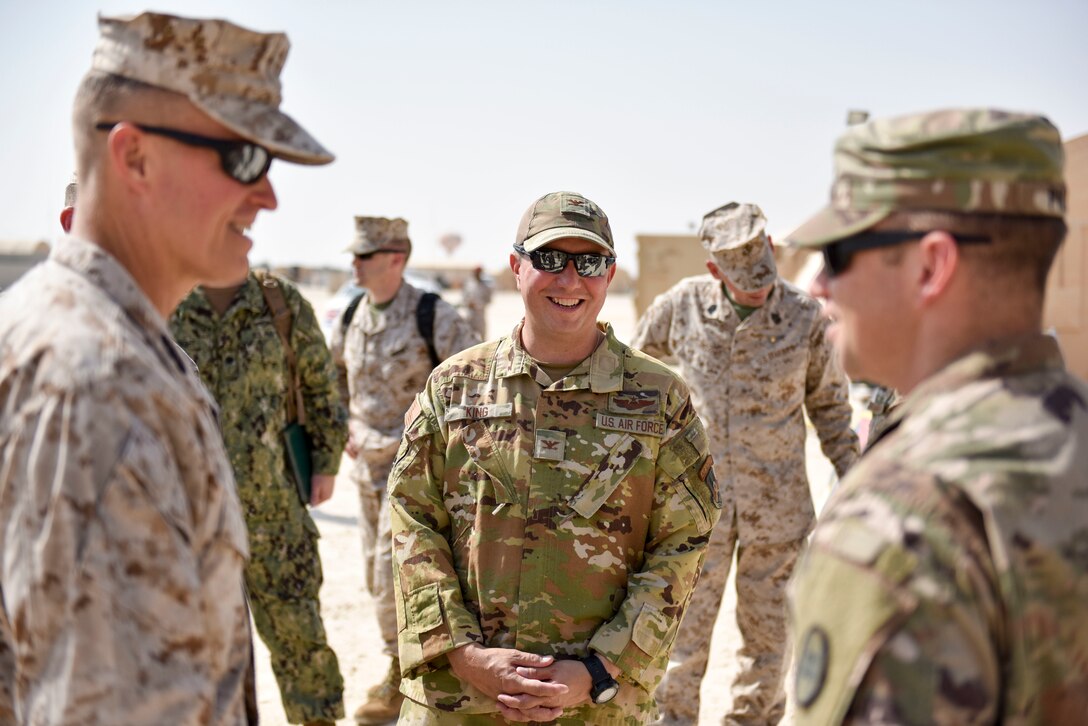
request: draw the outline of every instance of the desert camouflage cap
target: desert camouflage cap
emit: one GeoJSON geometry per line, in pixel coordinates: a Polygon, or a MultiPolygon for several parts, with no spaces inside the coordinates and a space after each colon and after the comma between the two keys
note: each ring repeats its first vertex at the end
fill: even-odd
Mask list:
{"type": "Polygon", "coordinates": [[[317,165],[332,162],[334,156],[292,119],[280,110],[281,90],[279,76],[289,49],[288,37],[281,33],[258,33],[219,19],[196,19],[146,12],[136,16],[98,17],[100,37],[94,53],[91,70],[120,76],[184,95],[201,111],[246,139],[266,147],[276,157],[296,163],[317,165]]]}
{"type": "Polygon", "coordinates": [[[616,255],[608,218],[598,205],[578,193],[561,191],[547,194],[539,198],[526,210],[519,224],[515,244],[520,244],[528,251],[536,250],[554,240],[572,237],[588,240],[603,248],[611,255],[616,255]]]}
{"type": "Polygon", "coordinates": [[[760,208],[754,204],[731,202],[704,215],[699,234],[701,242],[723,274],[739,289],[746,292],[754,292],[772,284],[778,275],[772,249],[766,231],[766,220],[760,208]]]}
{"type": "Polygon", "coordinates": [[[356,232],[354,241],[344,250],[353,254],[365,254],[377,251],[394,251],[407,253],[411,251],[411,243],[407,232],[408,224],[404,219],[367,216],[355,216],[355,222],[356,232]]]}
{"type": "Polygon", "coordinates": [[[896,210],[932,210],[1030,216],[1061,217],[1065,214],[1065,186],[1063,176],[1063,150],[1058,129],[1044,116],[989,109],[952,109],[876,120],[849,127],[837,141],[834,151],[835,175],[830,204],[788,237],[785,243],[808,247],[822,246],[871,228],[896,210]]]}

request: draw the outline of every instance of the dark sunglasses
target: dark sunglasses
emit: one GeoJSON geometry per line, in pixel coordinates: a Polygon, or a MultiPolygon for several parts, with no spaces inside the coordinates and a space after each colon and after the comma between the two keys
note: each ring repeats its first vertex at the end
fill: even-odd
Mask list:
{"type": "Polygon", "coordinates": [[[555,274],[561,273],[566,267],[568,260],[572,260],[577,274],[582,277],[599,277],[605,275],[609,267],[615,263],[616,257],[597,253],[569,253],[559,250],[544,248],[528,252],[520,244],[513,247],[520,255],[529,257],[534,269],[555,274]]]}
{"type": "Polygon", "coordinates": [[[397,251],[395,250],[386,250],[375,250],[370,252],[364,253],[358,253],[354,254],[354,259],[361,261],[366,261],[372,258],[376,255],[386,253],[392,253],[397,251]]]}
{"type": "MultiPolygon", "coordinates": [[[[263,146],[244,140],[232,140],[218,139],[162,127],[149,126],[133,123],[135,127],[146,133],[165,137],[190,146],[213,149],[219,154],[222,168],[226,174],[240,183],[248,185],[258,182],[268,171],[273,159],[271,152],[263,146]]],[[[119,122],[104,122],[96,124],[95,129],[102,131],[111,131],[119,122]]]]}
{"type": "MultiPolygon", "coordinates": [[[[919,240],[925,236],[925,232],[911,231],[886,230],[882,231],[864,232],[824,246],[822,250],[825,268],[829,277],[834,277],[847,271],[856,253],[864,250],[896,245],[915,240],[919,240]]],[[[981,243],[990,243],[990,237],[982,235],[955,235],[956,242],[960,244],[981,243]]]]}

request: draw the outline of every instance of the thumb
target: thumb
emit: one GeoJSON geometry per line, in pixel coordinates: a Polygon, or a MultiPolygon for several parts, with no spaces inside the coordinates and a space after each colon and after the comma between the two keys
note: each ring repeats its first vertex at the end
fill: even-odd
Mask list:
{"type": "Polygon", "coordinates": [[[541,655],[520,651],[515,658],[517,665],[525,666],[540,667],[551,665],[554,661],[553,655],[541,655]]]}

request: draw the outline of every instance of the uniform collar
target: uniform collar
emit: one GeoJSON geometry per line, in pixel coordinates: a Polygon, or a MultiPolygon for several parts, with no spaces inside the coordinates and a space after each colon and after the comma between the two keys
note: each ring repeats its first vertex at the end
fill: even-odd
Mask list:
{"type": "MultiPolygon", "coordinates": [[[[624,345],[617,339],[610,324],[598,321],[598,329],[605,333],[603,338],[588,358],[580,363],[563,379],[548,388],[552,390],[565,390],[588,389],[596,393],[621,391],[623,382],[624,345]]],[[[546,380],[531,357],[521,345],[521,330],[525,321],[520,321],[509,337],[500,339],[495,355],[494,372],[496,379],[524,375],[539,381],[546,380]]]]}
{"type": "Polygon", "coordinates": [[[739,317],[726,295],[721,281],[710,276],[710,285],[704,287],[701,305],[703,315],[707,318],[723,321],[730,319],[735,319],[739,322],[746,322],[753,321],[777,311],[783,298],[783,283],[780,277],[776,278],[771,291],[765,303],[754,311],[745,321],[739,321],[739,317]]]}

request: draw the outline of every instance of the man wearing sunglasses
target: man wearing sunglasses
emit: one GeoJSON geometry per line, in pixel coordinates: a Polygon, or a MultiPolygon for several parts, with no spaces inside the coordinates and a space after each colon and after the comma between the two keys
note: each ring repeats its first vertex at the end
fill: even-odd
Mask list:
{"type": "Polygon", "coordinates": [[[632,345],[652,355],[675,356],[705,425],[721,476],[724,510],[709,547],[699,583],[678,636],[672,664],[658,693],[665,724],[696,724],[699,719],[701,681],[707,669],[713,630],[736,551],[737,623],[742,641],[727,724],[775,724],[783,717],[785,706],[784,676],[787,639],[786,583],[815,519],[805,465],[806,413],[816,429],[823,451],[841,477],[858,457],[858,439],[850,427],[851,414],[846,379],[825,335],[827,325],[818,302],[778,277],[772,245],[761,208],[753,204],[731,202],[705,215],[698,235],[708,255],[706,275],[687,278],[657,298],[640,319],[632,345]]]}
{"type": "Polygon", "coordinates": [[[352,303],[349,322],[335,326],[331,347],[349,403],[349,439],[346,451],[353,462],[349,475],[358,488],[361,508],[360,522],[366,587],[373,599],[384,653],[392,659],[385,677],[367,691],[367,699],[353,714],[358,724],[381,724],[396,718],[404,697],[400,691],[401,669],[397,649],[397,614],[392,589],[393,572],[389,515],[386,494],[388,477],[404,428],[404,417],[416,394],[424,388],[433,367],[431,352],[440,360],[481,341],[475,332],[451,305],[440,299],[427,300],[424,292],[403,279],[412,248],[406,220],[372,216],[356,216],[354,239],[345,251],[352,253],[354,281],[367,292],[352,303]],[[420,316],[430,316],[429,325],[420,316]]]}
{"type": "Polygon", "coordinates": [[[198,20],[148,13],[133,17],[99,17],[100,36],[89,71],[78,88],[72,115],[80,201],[69,236],[0,300],[0,586],[0,723],[245,723],[244,678],[251,651],[241,574],[247,554],[246,531],[214,409],[192,363],[169,336],[165,321],[181,298],[197,283],[226,284],[245,276],[250,239],[244,234],[259,212],[277,206],[270,181],[252,163],[261,154],[309,164],[327,164],[333,156],[279,109],[279,74],[289,46],[285,35],[253,32],[221,20],[198,20]]]}
{"type": "Polygon", "coordinates": [[[577,193],[555,192],[534,201],[521,220],[509,262],[525,305],[525,319],[508,335],[460,353],[438,367],[406,416],[407,426],[390,482],[401,662],[404,676],[403,724],[493,724],[559,719],[562,724],[647,723],[654,714],[653,690],[662,675],[720,505],[705,435],[684,383],[664,365],[617,341],[610,326],[597,320],[614,272],[615,250],[608,219],[597,205],[577,193]]]}
{"type": "Polygon", "coordinates": [[[794,687],[797,724],[880,723],[1085,723],[1088,711],[1088,385],[1065,371],[1057,340],[1040,332],[1047,274],[1066,232],[1062,145],[1058,130],[1043,116],[986,109],[955,109],[873,121],[850,128],[836,143],[832,203],[789,237],[797,245],[823,251],[825,263],[812,292],[825,299],[832,337],[849,375],[896,389],[904,396],[884,431],[830,497],[796,577],[791,598],[797,660],[794,687]]]}

